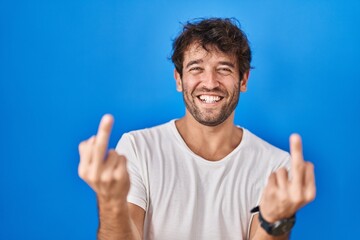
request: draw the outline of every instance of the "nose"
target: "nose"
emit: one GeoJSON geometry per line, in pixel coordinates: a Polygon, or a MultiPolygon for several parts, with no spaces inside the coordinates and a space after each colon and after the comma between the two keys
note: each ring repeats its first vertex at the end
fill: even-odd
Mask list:
{"type": "Polygon", "coordinates": [[[208,71],[207,73],[206,71],[204,75],[203,73],[202,86],[208,89],[213,89],[219,87],[219,85],[220,85],[217,77],[217,73],[214,71],[208,71]]]}

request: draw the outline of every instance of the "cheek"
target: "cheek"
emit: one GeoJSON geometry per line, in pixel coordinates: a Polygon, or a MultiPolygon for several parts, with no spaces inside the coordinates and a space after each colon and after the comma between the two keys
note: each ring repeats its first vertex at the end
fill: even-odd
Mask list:
{"type": "Polygon", "coordinates": [[[199,85],[199,81],[195,81],[194,79],[188,79],[182,82],[182,89],[185,93],[186,92],[192,93],[199,85]]]}
{"type": "Polygon", "coordinates": [[[235,94],[235,93],[240,91],[240,88],[241,86],[239,82],[232,81],[227,84],[223,86],[227,89],[228,93],[229,92],[233,94],[235,94]]]}

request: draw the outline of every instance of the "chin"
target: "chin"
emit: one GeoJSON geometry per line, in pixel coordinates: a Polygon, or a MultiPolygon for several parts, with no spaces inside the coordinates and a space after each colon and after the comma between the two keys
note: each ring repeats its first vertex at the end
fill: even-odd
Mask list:
{"type": "Polygon", "coordinates": [[[195,118],[197,122],[198,122],[203,125],[213,127],[220,125],[224,122],[226,121],[227,117],[226,118],[214,119],[208,120],[210,119],[203,119],[195,118]]]}

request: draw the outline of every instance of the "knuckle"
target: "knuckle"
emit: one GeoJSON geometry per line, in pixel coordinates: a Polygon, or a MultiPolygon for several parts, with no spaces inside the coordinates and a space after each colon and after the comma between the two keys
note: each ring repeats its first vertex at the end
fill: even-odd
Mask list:
{"type": "Polygon", "coordinates": [[[81,167],[79,164],[78,170],[78,174],[81,179],[86,179],[86,169],[85,171],[84,167],[81,167]]]}
{"type": "Polygon", "coordinates": [[[297,164],[292,166],[293,169],[294,167],[294,170],[299,171],[303,171],[304,167],[304,164],[303,163],[299,163],[297,164]]]}
{"type": "Polygon", "coordinates": [[[102,141],[98,141],[94,144],[94,148],[98,150],[99,148],[100,150],[103,149],[107,147],[107,143],[106,143],[102,141]]]}
{"type": "Polygon", "coordinates": [[[316,192],[315,188],[311,188],[313,189],[309,189],[306,194],[306,197],[305,198],[307,202],[310,202],[314,200],[316,196],[316,192]]]}
{"type": "Polygon", "coordinates": [[[98,184],[99,182],[99,178],[97,174],[93,173],[88,173],[86,179],[87,177],[87,181],[93,184],[98,184]]]}
{"type": "Polygon", "coordinates": [[[110,183],[113,179],[112,180],[111,174],[107,173],[109,172],[103,172],[105,173],[101,174],[100,179],[101,183],[106,184],[110,183]]]}
{"type": "Polygon", "coordinates": [[[310,162],[306,162],[306,168],[310,171],[314,171],[314,164],[310,162]]]}
{"type": "Polygon", "coordinates": [[[300,205],[304,202],[304,198],[302,194],[299,192],[298,192],[292,195],[292,201],[294,205],[300,205]]]}
{"type": "Polygon", "coordinates": [[[316,194],[309,194],[306,199],[306,202],[311,202],[315,200],[316,194]]]}
{"type": "Polygon", "coordinates": [[[268,186],[266,190],[266,193],[269,197],[273,198],[277,196],[277,189],[274,187],[268,186]]]}
{"type": "Polygon", "coordinates": [[[282,191],[278,193],[278,197],[279,201],[283,204],[287,202],[288,202],[288,194],[284,191],[282,191]]]}
{"type": "Polygon", "coordinates": [[[121,171],[114,171],[113,175],[115,180],[117,181],[121,181],[123,177],[123,175],[121,171]]]}
{"type": "Polygon", "coordinates": [[[83,140],[82,142],[80,142],[79,146],[78,144],[78,149],[80,153],[83,152],[84,149],[86,144],[83,140]]]}
{"type": "Polygon", "coordinates": [[[283,174],[287,173],[287,170],[283,167],[282,167],[278,169],[277,172],[278,173],[283,174]]]}
{"type": "Polygon", "coordinates": [[[108,158],[116,158],[118,155],[116,151],[112,149],[108,151],[108,158]]]}
{"type": "Polygon", "coordinates": [[[113,175],[116,181],[122,182],[123,181],[127,181],[128,177],[129,179],[127,171],[123,168],[119,168],[121,169],[117,169],[117,171],[114,171],[113,175]]]}
{"type": "Polygon", "coordinates": [[[89,159],[89,157],[86,153],[85,155],[84,152],[80,152],[80,160],[79,165],[84,165],[86,161],[87,163],[89,159]]]}
{"type": "Polygon", "coordinates": [[[117,154],[117,152],[113,149],[109,149],[109,153],[113,154],[117,154]]]}
{"type": "Polygon", "coordinates": [[[276,180],[276,174],[277,173],[273,172],[269,175],[268,179],[267,186],[271,186],[274,185],[274,181],[276,180]]]}

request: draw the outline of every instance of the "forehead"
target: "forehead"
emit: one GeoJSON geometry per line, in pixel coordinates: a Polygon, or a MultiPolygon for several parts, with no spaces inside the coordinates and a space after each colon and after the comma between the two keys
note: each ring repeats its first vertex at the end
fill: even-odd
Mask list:
{"type": "Polygon", "coordinates": [[[190,44],[188,48],[185,50],[184,55],[184,60],[183,62],[185,66],[189,61],[199,60],[215,62],[225,62],[223,61],[229,62],[235,65],[237,65],[236,57],[232,54],[228,54],[221,51],[215,46],[211,45],[206,46],[206,49],[203,48],[201,44],[195,42],[195,43],[190,44]]]}

